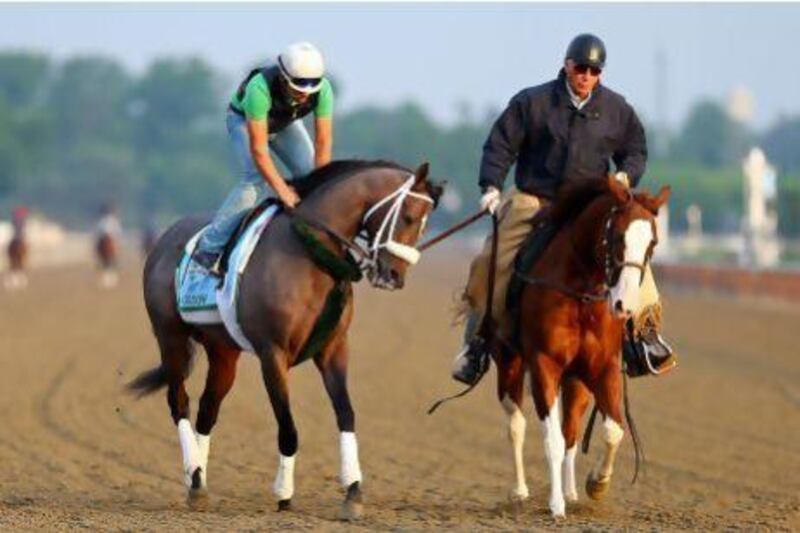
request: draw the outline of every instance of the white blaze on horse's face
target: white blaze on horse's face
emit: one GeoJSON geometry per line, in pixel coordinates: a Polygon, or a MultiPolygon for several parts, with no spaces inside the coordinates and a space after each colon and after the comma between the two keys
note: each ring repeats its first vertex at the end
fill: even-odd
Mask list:
{"type": "MultiPolygon", "coordinates": [[[[621,318],[631,316],[639,307],[639,290],[642,273],[638,268],[626,264],[622,269],[616,284],[610,288],[609,296],[612,313],[621,318]]],[[[624,237],[625,248],[623,262],[643,265],[648,248],[654,238],[651,221],[638,219],[631,222],[625,232],[624,237]]]]}

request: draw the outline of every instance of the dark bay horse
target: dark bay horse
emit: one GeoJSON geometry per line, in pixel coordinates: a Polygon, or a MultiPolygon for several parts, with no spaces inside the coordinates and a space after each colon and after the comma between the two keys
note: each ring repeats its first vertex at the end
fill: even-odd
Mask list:
{"type": "Polygon", "coordinates": [[[633,193],[613,178],[564,188],[555,200],[549,215],[560,230],[529,272],[518,273],[525,282],[519,308],[519,353],[507,348],[495,357],[498,368],[498,396],[509,418],[508,430],[514,459],[515,482],[511,498],[520,502],[529,496],[523,468],[522,451],[526,423],[521,411],[525,375],[529,374],[536,412],[542,428],[551,484],[549,507],[554,517],[565,516],[565,500],[576,501],[575,460],[580,422],[592,395],[603,418],[604,453],[587,478],[586,489],[590,497],[598,499],[608,490],[616,452],[624,434],[621,407],[621,369],[620,356],[624,321],[636,310],[640,283],[656,243],[655,220],[659,207],[667,201],[670,191],[665,186],[655,198],[648,193],[633,193]],[[560,421],[559,398],[564,403],[564,418],[560,421]]]}
{"type": "MultiPolygon", "coordinates": [[[[407,268],[420,257],[414,246],[424,230],[426,220],[443,190],[427,179],[428,167],[425,163],[414,172],[387,162],[339,161],[312,172],[302,183],[317,184],[307,193],[296,187],[303,200],[293,213],[277,215],[258,242],[240,282],[238,312],[241,329],[254,348],[278,426],[278,469],[273,488],[280,510],[289,508],[294,489],[294,466],[298,445],[298,436],[290,408],[288,372],[297,362],[335,281],[315,263],[292,228],[292,220],[299,218],[313,223],[315,234],[328,251],[344,257],[343,244],[361,234],[369,241],[366,271],[373,286],[388,289],[402,289],[407,268]]],[[[179,220],[161,238],[147,260],[144,271],[144,295],[148,313],[161,351],[161,366],[140,375],[129,386],[143,395],[165,386],[172,419],[177,426],[183,457],[184,480],[188,489],[190,503],[206,496],[206,473],[211,431],[216,422],[222,401],[233,385],[240,349],[221,325],[191,325],[182,320],[175,305],[174,274],[186,242],[209,220],[194,218],[179,220]],[[203,345],[210,363],[206,386],[200,400],[195,433],[189,420],[189,400],[184,385],[192,357],[191,339],[203,345]]],[[[361,512],[361,475],[355,433],[355,418],[346,387],[348,348],[347,332],[354,312],[350,297],[334,331],[314,358],[335,413],[340,436],[341,467],[340,480],[347,493],[343,511],[348,518],[361,512]]],[[[347,282],[347,294],[352,296],[352,286],[347,282]]]]}

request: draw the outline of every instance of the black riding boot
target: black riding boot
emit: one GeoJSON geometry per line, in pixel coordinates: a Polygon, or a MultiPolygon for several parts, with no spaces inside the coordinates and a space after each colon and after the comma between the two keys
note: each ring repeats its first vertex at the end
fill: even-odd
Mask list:
{"type": "Polygon", "coordinates": [[[634,333],[633,322],[629,319],[626,324],[626,332],[623,344],[623,358],[626,373],[631,377],[637,377],[650,374],[659,375],[672,369],[678,364],[672,348],[655,329],[649,329],[639,334],[634,333]]]}
{"type": "Polygon", "coordinates": [[[490,353],[486,345],[486,341],[475,333],[478,326],[478,317],[476,312],[470,311],[465,325],[464,344],[464,349],[457,355],[452,373],[452,377],[456,380],[468,385],[472,385],[478,382],[488,370],[490,365],[491,360],[490,353]]]}

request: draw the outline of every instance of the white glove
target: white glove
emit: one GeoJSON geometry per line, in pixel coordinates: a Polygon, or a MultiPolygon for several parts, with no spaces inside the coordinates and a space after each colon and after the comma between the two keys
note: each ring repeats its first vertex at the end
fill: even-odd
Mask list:
{"type": "Polygon", "coordinates": [[[487,211],[491,214],[494,214],[496,210],[500,203],[500,192],[497,188],[493,187],[489,187],[484,194],[480,197],[480,206],[482,211],[487,211]]]}
{"type": "Polygon", "coordinates": [[[630,181],[629,177],[627,173],[623,171],[619,171],[614,174],[614,178],[619,182],[625,186],[626,188],[630,188],[630,181]]]}

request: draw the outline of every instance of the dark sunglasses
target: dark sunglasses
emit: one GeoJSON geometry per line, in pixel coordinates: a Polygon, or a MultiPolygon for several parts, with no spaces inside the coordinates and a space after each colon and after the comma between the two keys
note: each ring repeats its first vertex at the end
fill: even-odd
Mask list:
{"type": "Polygon", "coordinates": [[[574,71],[579,74],[584,74],[588,71],[594,76],[599,76],[603,70],[600,68],[587,65],[574,65],[574,71]]]}
{"type": "Polygon", "coordinates": [[[322,78],[292,78],[292,83],[299,87],[305,88],[309,88],[317,86],[322,78]]]}

